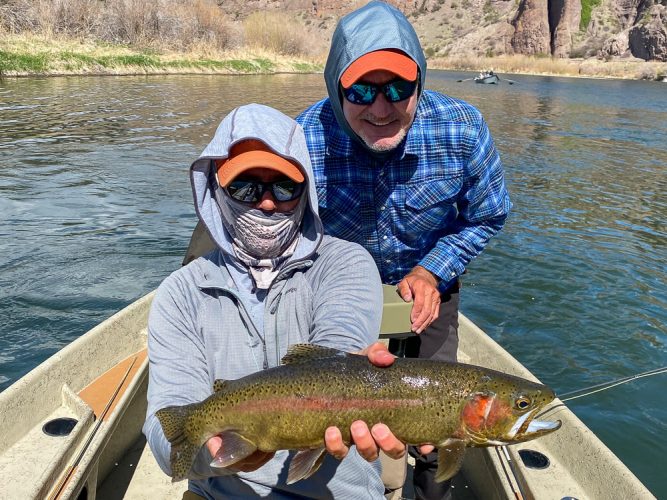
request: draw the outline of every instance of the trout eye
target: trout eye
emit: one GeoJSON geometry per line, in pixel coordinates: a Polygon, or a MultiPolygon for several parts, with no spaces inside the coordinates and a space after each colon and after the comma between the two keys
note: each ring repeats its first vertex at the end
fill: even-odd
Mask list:
{"type": "Polygon", "coordinates": [[[529,398],[525,397],[520,397],[516,400],[515,405],[518,410],[524,410],[526,409],[530,406],[531,402],[529,398]]]}

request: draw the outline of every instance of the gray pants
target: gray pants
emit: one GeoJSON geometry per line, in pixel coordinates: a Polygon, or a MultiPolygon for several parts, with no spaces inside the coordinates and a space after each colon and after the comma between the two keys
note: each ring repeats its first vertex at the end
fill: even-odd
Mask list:
{"type": "MultiPolygon", "coordinates": [[[[458,283],[441,295],[441,304],[438,318],[418,336],[410,337],[403,342],[395,339],[390,339],[389,350],[395,354],[413,358],[430,359],[444,361],[455,361],[458,347],[458,329],[459,287],[458,283]]],[[[451,498],[450,480],[440,483],[435,482],[435,475],[437,468],[437,450],[427,455],[422,455],[417,448],[409,446],[409,454],[416,459],[413,474],[413,482],[416,500],[443,500],[451,498]]]]}

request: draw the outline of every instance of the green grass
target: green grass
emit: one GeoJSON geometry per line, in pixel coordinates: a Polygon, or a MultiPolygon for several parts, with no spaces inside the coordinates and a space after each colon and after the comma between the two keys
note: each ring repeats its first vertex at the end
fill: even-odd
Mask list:
{"type": "Polygon", "coordinates": [[[314,72],[321,71],[322,69],[319,65],[315,64],[305,63],[296,63],[294,66],[297,71],[302,72],[314,72]]]}
{"type": "Polygon", "coordinates": [[[102,56],[93,56],[67,51],[54,54],[43,53],[33,54],[19,54],[6,51],[0,51],[0,74],[5,74],[9,72],[28,73],[32,74],[63,70],[75,72],[89,70],[97,68],[110,69],[122,67],[132,67],[146,69],[156,69],[170,66],[162,62],[159,58],[142,54],[134,55],[102,56]]]}
{"type": "Polygon", "coordinates": [[[44,54],[31,55],[21,54],[16,54],[0,50],[0,75],[1,75],[7,72],[15,72],[42,73],[46,71],[48,64],[48,57],[44,54]]]}
{"type": "Polygon", "coordinates": [[[225,62],[227,68],[242,73],[257,73],[259,72],[264,73],[273,71],[275,66],[269,59],[257,58],[259,59],[245,60],[229,60],[225,62]]]}
{"type": "Polygon", "coordinates": [[[581,0],[581,11],[580,28],[582,31],[587,29],[588,25],[590,24],[592,12],[594,8],[601,4],[601,0],[581,0]]]}
{"type": "MultiPolygon", "coordinates": [[[[58,51],[52,51],[47,47],[32,46],[32,52],[28,53],[22,46],[18,47],[0,46],[0,76],[11,74],[56,74],[60,73],[91,74],[118,72],[166,72],[170,70],[180,72],[213,72],[255,74],[260,73],[272,73],[276,71],[280,63],[265,57],[249,57],[245,59],[215,59],[184,55],[177,59],[164,58],[155,52],[147,50],[143,50],[128,54],[124,53],[98,53],[86,51],[78,51],[76,47],[58,51]]],[[[319,64],[297,61],[290,64],[297,72],[310,72],[322,70],[319,64]]]]}

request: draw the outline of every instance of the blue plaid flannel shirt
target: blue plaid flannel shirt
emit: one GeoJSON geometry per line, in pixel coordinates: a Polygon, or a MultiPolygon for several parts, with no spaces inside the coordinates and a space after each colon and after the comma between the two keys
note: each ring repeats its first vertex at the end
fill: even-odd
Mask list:
{"type": "Polygon", "coordinates": [[[404,142],[388,159],[373,158],[338,126],[328,98],[318,102],[298,116],[297,120],[304,128],[313,166],[319,202],[319,211],[326,233],[347,240],[359,243],[369,251],[377,265],[384,283],[397,284],[417,263],[440,278],[440,288],[443,292],[463,273],[467,264],[482,251],[491,237],[502,228],[511,207],[504,181],[501,163],[487,126],[478,110],[465,102],[431,91],[423,91],[414,121],[404,142]]]}

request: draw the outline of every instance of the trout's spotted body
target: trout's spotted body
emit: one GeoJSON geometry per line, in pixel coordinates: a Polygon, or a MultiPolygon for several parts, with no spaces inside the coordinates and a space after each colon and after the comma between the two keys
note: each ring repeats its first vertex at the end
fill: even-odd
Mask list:
{"type": "Polygon", "coordinates": [[[281,366],[256,373],[234,381],[216,381],[214,394],[200,403],[158,410],[157,416],[172,447],[171,460],[173,481],[186,478],[198,449],[211,437],[220,434],[223,440],[222,453],[215,457],[213,465],[226,467],[258,450],[269,452],[284,449],[300,450],[289,465],[288,484],[310,476],[318,469],[323,457],[325,428],[336,425],[342,432],[344,441],[351,443],[349,425],[356,420],[363,420],[370,426],[380,422],[385,423],[399,439],[408,444],[434,444],[440,448],[438,480],[450,478],[459,468],[465,446],[486,446],[525,441],[556,430],[561,422],[538,422],[533,419],[538,411],[554,399],[554,393],[546,386],[492,370],[471,365],[411,359],[396,359],[392,366],[383,369],[371,365],[367,358],[313,345],[291,346],[281,366]]]}

